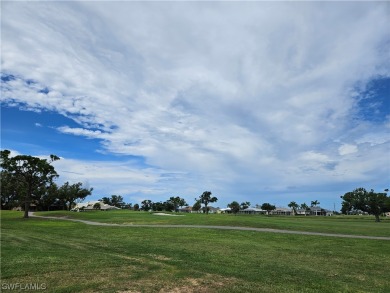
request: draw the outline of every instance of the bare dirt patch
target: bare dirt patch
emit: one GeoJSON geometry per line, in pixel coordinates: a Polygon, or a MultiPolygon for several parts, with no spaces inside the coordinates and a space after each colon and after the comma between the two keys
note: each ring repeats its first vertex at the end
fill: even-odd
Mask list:
{"type": "Polygon", "coordinates": [[[207,274],[202,278],[189,278],[185,279],[175,286],[170,286],[162,288],[158,293],[179,293],[183,292],[190,293],[198,293],[216,292],[223,288],[228,288],[237,281],[235,278],[228,278],[217,275],[207,274]]]}
{"type": "Polygon", "coordinates": [[[173,214],[159,213],[153,213],[153,215],[164,216],[177,216],[181,217],[185,215],[177,215],[173,214]]]}

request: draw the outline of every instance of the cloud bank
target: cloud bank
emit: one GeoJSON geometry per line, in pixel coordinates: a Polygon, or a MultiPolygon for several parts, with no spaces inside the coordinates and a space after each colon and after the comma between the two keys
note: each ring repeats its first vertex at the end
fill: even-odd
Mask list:
{"type": "MultiPolygon", "coordinates": [[[[319,2],[315,3],[305,2],[211,2],[113,2],[3,2],[2,7],[2,102],[9,105],[21,105],[30,110],[51,110],[73,119],[81,126],[76,128],[65,125],[58,128],[59,132],[101,140],[101,150],[115,154],[141,156],[154,170],[151,174],[146,170],[124,161],[121,166],[129,172],[140,172],[132,182],[139,187],[128,192],[146,194],[145,189],[170,193],[176,190],[197,193],[210,189],[229,199],[273,195],[294,192],[337,192],[348,186],[386,187],[389,181],[389,116],[373,121],[360,113],[359,101],[372,80],[389,78],[389,14],[385,2],[319,2]],[[173,174],[169,184],[156,175],[156,169],[173,174]]],[[[106,167],[102,162],[98,169],[88,171],[89,180],[99,181],[106,167]]],[[[120,187],[127,177],[119,175],[104,181],[120,187]]]]}

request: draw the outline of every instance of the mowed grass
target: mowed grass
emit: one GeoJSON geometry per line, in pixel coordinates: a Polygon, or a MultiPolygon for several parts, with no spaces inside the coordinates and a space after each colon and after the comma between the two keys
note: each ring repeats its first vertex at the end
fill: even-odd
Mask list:
{"type": "Polygon", "coordinates": [[[59,220],[51,220],[34,218],[22,219],[20,212],[1,211],[1,285],[16,283],[46,283],[47,292],[390,292],[390,241],[279,234],[242,231],[187,228],[153,228],[92,226],[81,223],[59,220]]]}
{"type": "Polygon", "coordinates": [[[276,216],[254,215],[211,214],[208,215],[202,214],[178,213],[179,216],[160,216],[147,212],[137,212],[126,210],[116,210],[114,211],[103,211],[73,212],[64,211],[42,212],[36,213],[37,215],[46,216],[64,217],[78,219],[109,223],[124,224],[174,224],[197,225],[209,225],[232,226],[281,229],[290,230],[316,232],[373,236],[383,236],[390,237],[390,218],[382,218],[380,223],[375,223],[373,216],[334,216],[330,217],[318,216],[276,216]]]}

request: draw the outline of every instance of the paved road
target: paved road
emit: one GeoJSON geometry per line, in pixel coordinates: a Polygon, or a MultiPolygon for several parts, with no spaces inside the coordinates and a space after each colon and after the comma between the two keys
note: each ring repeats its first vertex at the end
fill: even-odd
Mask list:
{"type": "Polygon", "coordinates": [[[390,241],[390,237],[369,236],[365,236],[344,234],[336,234],[328,233],[312,232],[298,231],[277,229],[245,227],[229,226],[202,225],[156,225],[152,224],[148,225],[144,224],[122,224],[104,223],[84,220],[67,218],[65,217],[49,217],[37,216],[33,213],[29,213],[29,216],[39,218],[60,220],[64,220],[76,222],[80,222],[85,224],[97,226],[104,226],[127,227],[135,227],[158,228],[192,228],[209,229],[232,230],[248,231],[263,232],[275,233],[290,234],[307,235],[318,236],[333,237],[346,238],[363,239],[380,240],[385,240],[390,241]]]}

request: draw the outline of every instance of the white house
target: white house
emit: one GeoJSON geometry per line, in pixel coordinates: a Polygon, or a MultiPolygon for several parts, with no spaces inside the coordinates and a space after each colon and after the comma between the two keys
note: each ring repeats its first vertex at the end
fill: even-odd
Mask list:
{"type": "Polygon", "coordinates": [[[320,216],[332,216],[333,214],[333,212],[329,210],[321,208],[320,206],[312,206],[314,207],[310,207],[310,213],[311,215],[320,216]]]}
{"type": "Polygon", "coordinates": [[[223,208],[219,210],[219,213],[231,213],[231,208],[223,208]]]}
{"type": "Polygon", "coordinates": [[[301,209],[297,209],[296,214],[299,215],[303,215],[307,216],[305,215],[310,215],[310,210],[301,209]]]}
{"type": "Polygon", "coordinates": [[[258,208],[247,207],[249,208],[244,209],[239,211],[239,213],[248,214],[266,214],[266,211],[258,208]]]}
{"type": "Polygon", "coordinates": [[[291,215],[292,213],[292,209],[288,208],[280,207],[276,207],[276,209],[271,211],[270,215],[291,215]]]}

